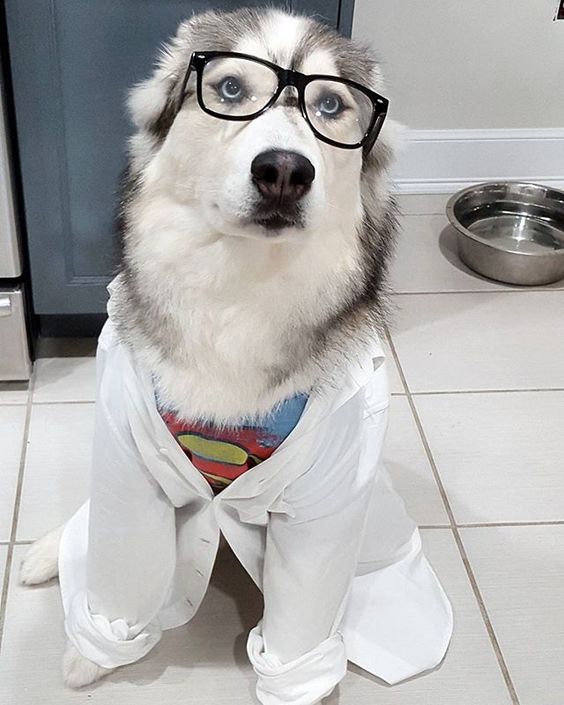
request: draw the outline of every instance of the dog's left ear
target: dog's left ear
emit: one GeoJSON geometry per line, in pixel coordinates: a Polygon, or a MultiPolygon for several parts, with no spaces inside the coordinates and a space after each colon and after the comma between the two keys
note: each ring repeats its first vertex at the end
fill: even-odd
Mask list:
{"type": "MultiPolygon", "coordinates": [[[[401,151],[405,142],[406,128],[401,124],[387,115],[379,135],[371,150],[363,155],[364,172],[376,173],[388,171],[392,164],[397,153],[401,151]]],[[[371,48],[363,46],[363,52],[370,57],[372,65],[367,72],[369,76],[368,83],[373,90],[381,95],[387,95],[386,81],[379,63],[371,48]]]]}
{"type": "Polygon", "coordinates": [[[397,154],[403,150],[406,142],[406,127],[394,119],[387,117],[376,142],[369,154],[365,155],[365,163],[380,170],[386,170],[390,168],[397,154]]]}

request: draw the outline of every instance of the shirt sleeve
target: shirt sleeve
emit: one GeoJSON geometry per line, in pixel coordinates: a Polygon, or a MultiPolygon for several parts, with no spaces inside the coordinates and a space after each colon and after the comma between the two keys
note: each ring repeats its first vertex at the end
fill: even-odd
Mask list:
{"type": "Polygon", "coordinates": [[[258,676],[257,695],[263,705],[313,705],[329,694],[346,673],[346,654],[339,627],[356,569],[366,516],[379,464],[379,456],[366,458],[365,439],[370,436],[370,449],[377,448],[380,454],[386,425],[387,409],[385,405],[377,411],[367,407],[365,394],[360,394],[361,399],[353,399],[333,419],[325,434],[326,448],[315,450],[315,461],[309,470],[286,490],[284,498],[290,508],[289,514],[271,514],[268,525],[264,572],[264,594],[265,604],[263,620],[250,635],[248,649],[250,659],[258,676]]]}
{"type": "Polygon", "coordinates": [[[101,666],[111,668],[133,662],[145,655],[160,638],[160,628],[156,617],[168,595],[175,567],[175,522],[174,509],[165,494],[146,469],[129,431],[121,390],[123,367],[115,363],[116,350],[103,339],[99,350],[98,371],[100,375],[95,425],[90,503],[87,513],[67,526],[63,539],[63,572],[61,586],[64,591],[67,635],[81,654],[101,666]]]}

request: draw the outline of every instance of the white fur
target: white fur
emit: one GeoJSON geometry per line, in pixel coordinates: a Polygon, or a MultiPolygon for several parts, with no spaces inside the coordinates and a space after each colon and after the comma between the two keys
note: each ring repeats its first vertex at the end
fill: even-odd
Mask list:
{"type": "Polygon", "coordinates": [[[21,585],[35,585],[44,583],[58,576],[58,559],[60,542],[64,525],[53,530],[37,541],[33,543],[24,558],[20,567],[20,572],[19,577],[21,585]]]}
{"type": "Polygon", "coordinates": [[[306,33],[308,28],[308,21],[305,17],[292,15],[280,10],[272,10],[264,20],[261,29],[266,41],[261,41],[255,36],[244,37],[234,49],[239,52],[246,53],[266,59],[270,58],[266,50],[268,48],[270,54],[274,53],[283,67],[290,67],[293,54],[300,41],[306,33]]]}
{"type": "Polygon", "coordinates": [[[107,669],[99,666],[82,656],[73,645],[68,644],[62,660],[62,670],[63,680],[66,686],[73,689],[78,689],[91,684],[113,672],[116,669],[107,669]]]}
{"type": "Polygon", "coordinates": [[[169,359],[163,360],[159,352],[143,346],[148,365],[158,373],[162,396],[183,415],[229,420],[269,411],[280,399],[311,387],[312,368],[265,394],[272,368],[285,363],[286,332],[293,326],[311,326],[340,304],[348,281],[356,275],[360,262],[355,227],[361,216],[359,188],[360,154],[334,154],[302,129],[295,129],[285,111],[275,109],[250,124],[246,132],[228,141],[219,166],[213,154],[205,158],[191,141],[196,154],[175,158],[175,146],[181,139],[182,121],[175,125],[169,138],[147,169],[144,193],[136,202],[134,227],[136,241],[132,251],[136,266],[143,272],[143,283],[172,318],[182,317],[182,341],[169,359]],[[262,150],[282,145],[306,154],[316,166],[317,176],[307,202],[309,225],[305,230],[290,229],[273,239],[266,238],[260,227],[246,224],[245,194],[252,186],[248,175],[252,158],[262,150]],[[190,198],[191,186],[184,184],[194,172],[201,174],[193,187],[198,197],[190,198]]]}

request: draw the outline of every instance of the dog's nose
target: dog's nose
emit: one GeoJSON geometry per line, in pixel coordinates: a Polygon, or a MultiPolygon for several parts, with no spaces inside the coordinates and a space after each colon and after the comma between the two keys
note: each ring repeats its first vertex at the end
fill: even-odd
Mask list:
{"type": "Polygon", "coordinates": [[[251,165],[252,178],[263,198],[274,205],[292,204],[299,200],[308,192],[315,177],[315,169],[311,161],[299,153],[283,150],[270,150],[259,154],[253,161],[251,165]]]}

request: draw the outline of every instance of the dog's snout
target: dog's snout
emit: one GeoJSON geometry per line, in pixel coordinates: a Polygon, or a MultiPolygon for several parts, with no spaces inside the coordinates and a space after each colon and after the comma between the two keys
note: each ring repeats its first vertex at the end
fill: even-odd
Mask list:
{"type": "Polygon", "coordinates": [[[315,177],[315,168],[309,159],[299,153],[282,150],[270,150],[259,154],[253,161],[251,165],[251,172],[253,181],[264,199],[274,205],[292,204],[299,200],[308,192],[315,177]]]}

